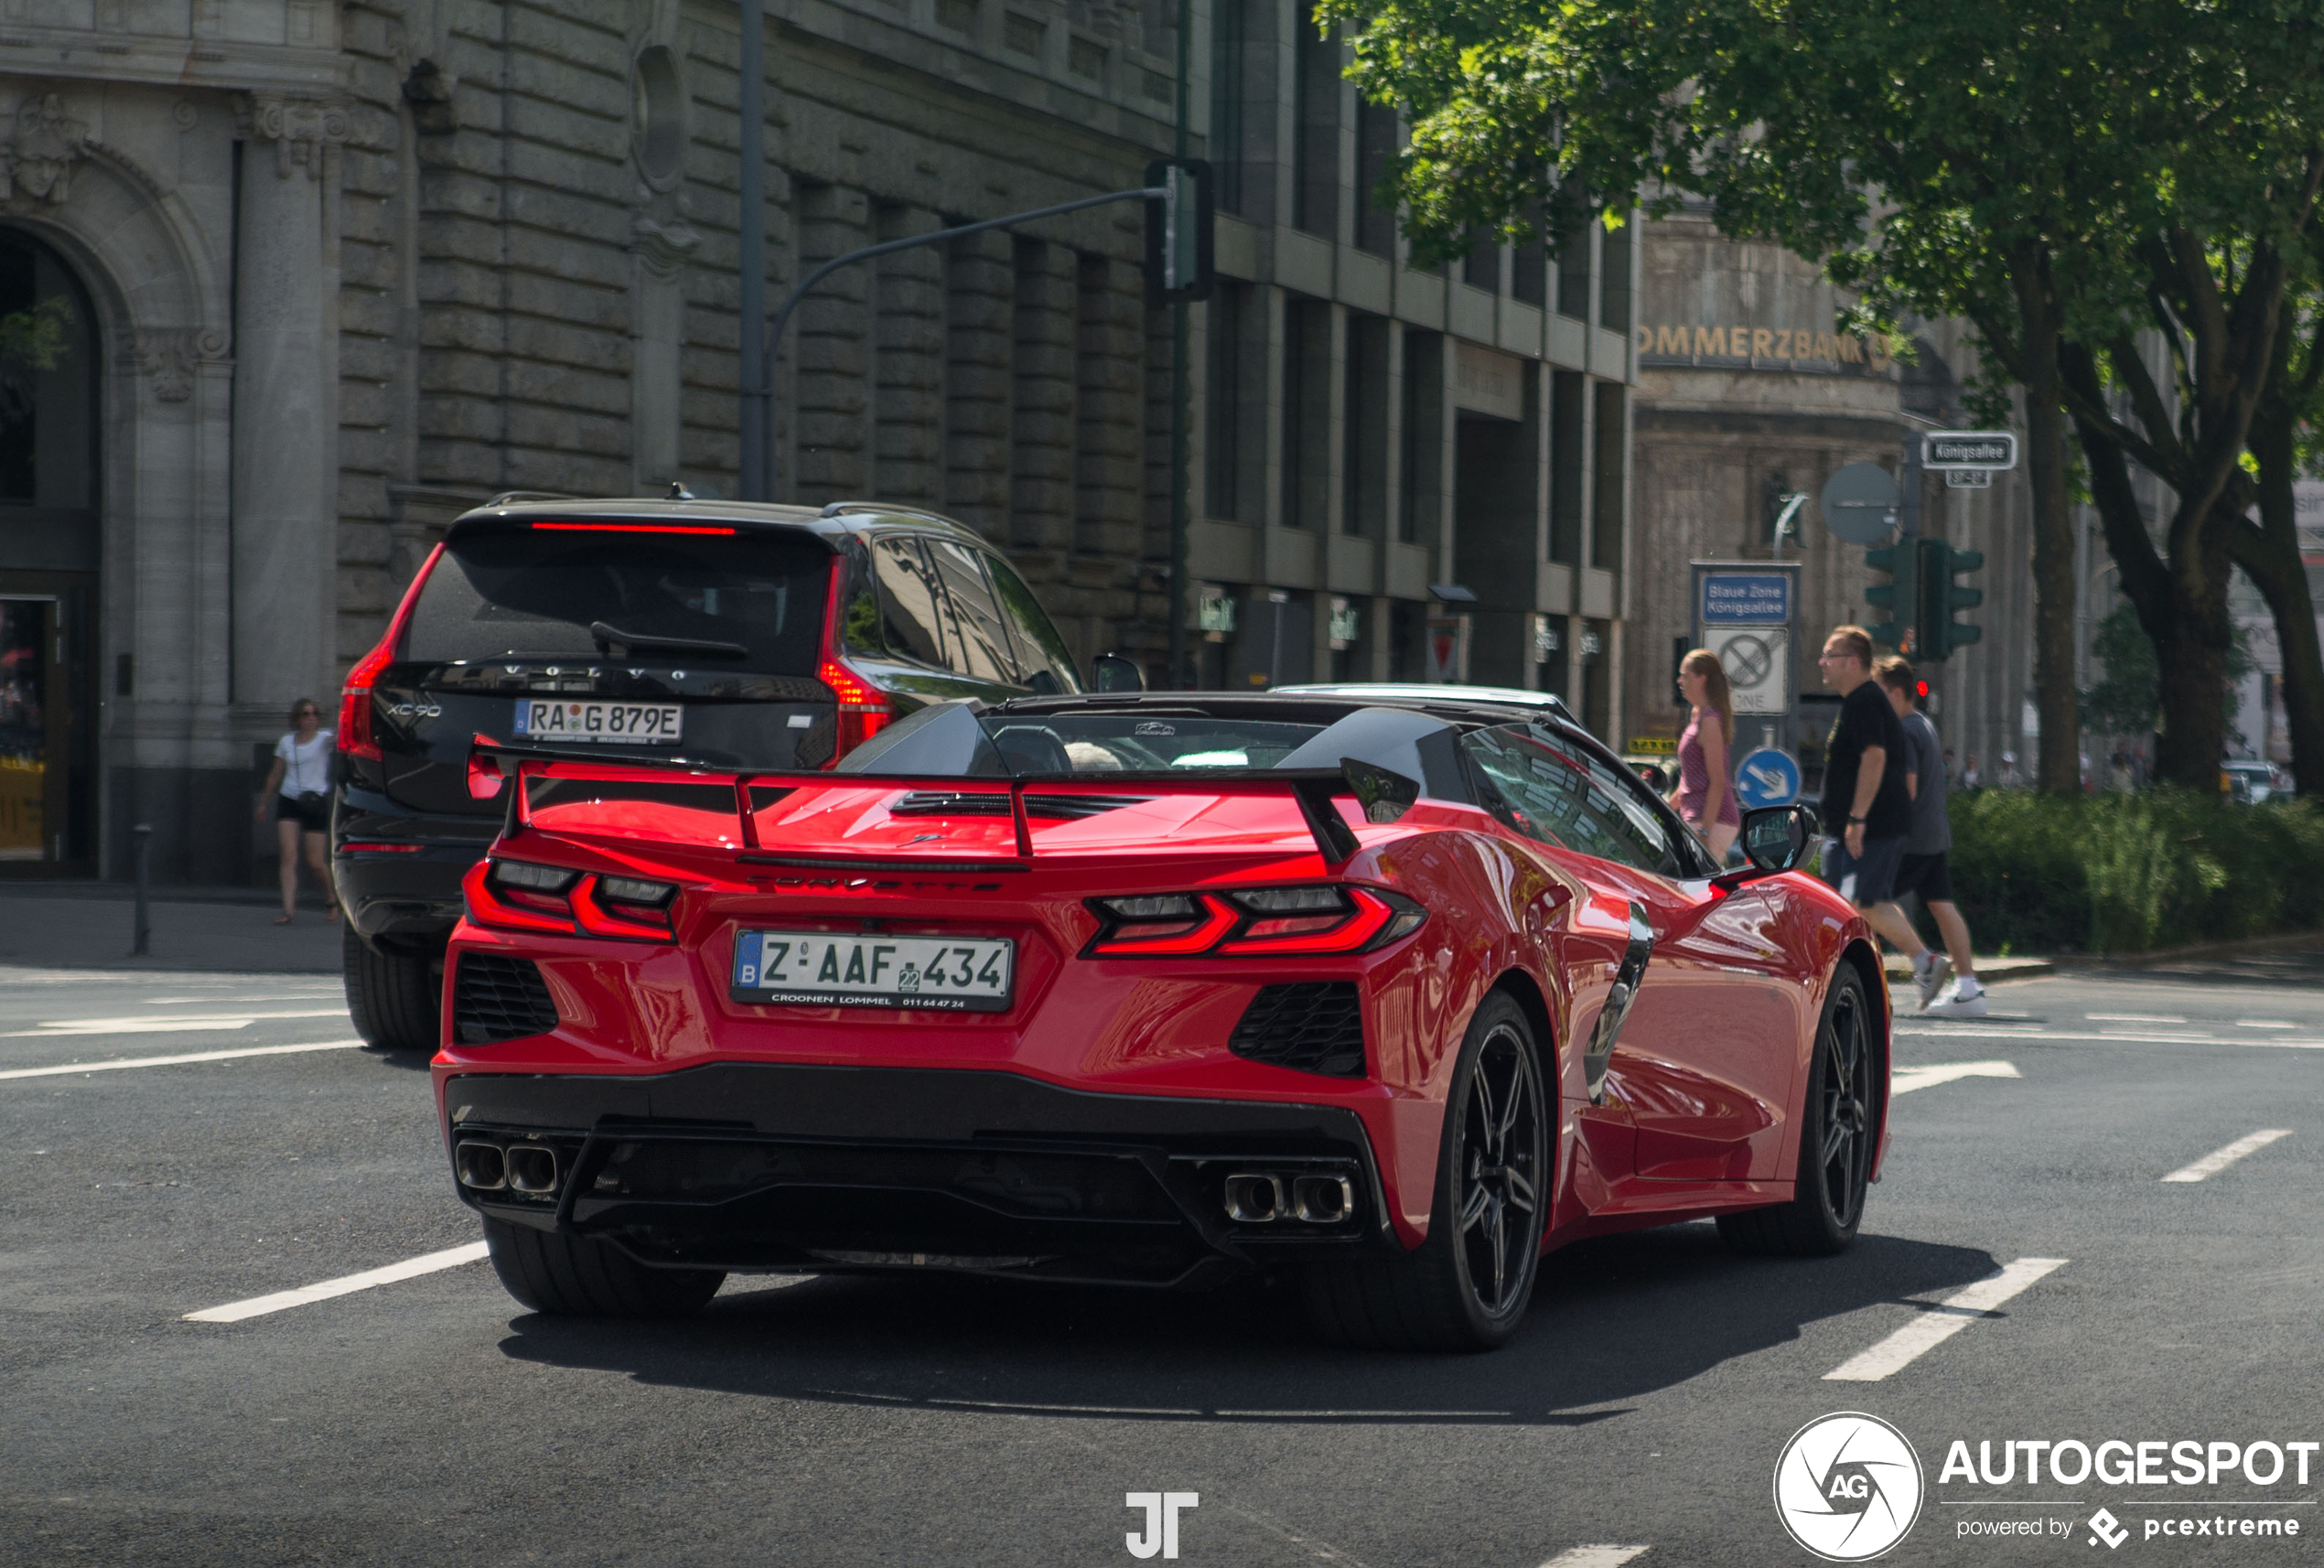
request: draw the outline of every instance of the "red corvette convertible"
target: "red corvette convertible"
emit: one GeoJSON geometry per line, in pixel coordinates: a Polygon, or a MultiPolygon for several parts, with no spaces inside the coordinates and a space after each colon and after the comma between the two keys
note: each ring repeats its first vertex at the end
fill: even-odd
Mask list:
{"type": "Polygon", "coordinates": [[[731,1273],[946,1269],[1023,1279],[1187,1286],[1247,1267],[1296,1270],[1321,1331],[1354,1345],[1483,1349],[1515,1331],[1546,1251],[1587,1235],[1715,1215],[1728,1244],[1751,1252],[1831,1253],[1850,1244],[1885,1143],[1889,1042],[1884,975],[1861,918],[1797,865],[1813,826],[1802,807],[1753,812],[1744,831],[1749,865],[1722,870],[1661,802],[1548,698],[1438,687],[1067,696],[939,703],[887,728],[826,771],[770,774],[623,762],[478,741],[470,789],[505,799],[503,834],[467,879],[433,1077],[460,1196],[480,1212],[496,1269],[518,1301],[544,1312],[640,1316],[693,1310],[731,1273]]]}

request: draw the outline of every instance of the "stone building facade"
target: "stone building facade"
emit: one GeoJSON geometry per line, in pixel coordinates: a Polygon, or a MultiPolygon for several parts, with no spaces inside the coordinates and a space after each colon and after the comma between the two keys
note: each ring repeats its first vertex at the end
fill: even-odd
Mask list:
{"type": "MultiPolygon", "coordinates": [[[[330,698],[450,518],[500,491],[733,493],[737,456],[737,9],[729,0],[11,0],[0,31],[0,315],[50,338],[0,378],[0,873],[122,874],[133,822],[151,823],[156,876],[227,883],[253,875],[252,790],[294,698],[330,698]]],[[[1618,729],[1633,260],[1625,235],[1591,237],[1560,262],[1489,244],[1453,266],[1415,270],[1368,191],[1398,131],[1340,81],[1341,54],[1284,1],[1198,0],[1189,88],[1193,149],[1219,166],[1221,294],[1191,313],[1192,639],[1210,683],[1430,672],[1562,688],[1618,729]]],[[[1145,300],[1140,208],[1125,203],[843,269],[800,310],[778,364],[778,499],[812,502],[867,496],[947,510],[1008,549],[1082,656],[1118,649],[1167,680],[1171,319],[1145,300]]],[[[1175,6],[1115,0],[777,0],[769,8],[766,213],[772,301],[818,261],[868,243],[1137,185],[1174,136],[1175,6]]]]}
{"type": "MultiPolygon", "coordinates": [[[[1667,741],[1686,723],[1673,691],[1674,656],[1696,642],[1690,561],[1767,561],[1775,554],[1770,526],[1787,492],[1818,497],[1831,473],[1851,463],[1873,462],[1902,478],[1906,444],[1929,428],[1962,428],[1961,379],[1974,362],[1961,323],[1936,323],[1919,329],[1908,360],[1892,359],[1885,345],[1834,329],[1843,299],[1811,264],[1772,244],[1738,243],[1720,237],[1704,211],[1690,209],[1642,227],[1643,275],[1634,345],[1641,361],[1634,426],[1636,492],[1625,736],[1667,741]]],[[[2030,776],[2024,714],[2032,691],[2031,498],[2021,468],[1980,489],[1949,489],[1939,473],[1920,476],[1919,532],[1985,554],[1984,570],[1964,580],[1984,590],[1985,602],[1961,617],[1984,628],[1984,640],[1919,669],[1932,685],[1931,717],[1961,764],[1975,754],[1985,782],[1996,780],[2005,751],[2030,776]]],[[[1802,564],[1799,591],[1805,637],[1790,656],[1801,739],[1819,744],[1834,711],[1822,703],[1815,660],[1823,632],[1836,624],[1875,620],[1865,589],[1886,579],[1865,565],[1865,548],[1834,538],[1812,498],[1782,554],[1802,564]]],[[[1751,725],[1738,721],[1746,746],[1763,739],[1751,725]]]]}

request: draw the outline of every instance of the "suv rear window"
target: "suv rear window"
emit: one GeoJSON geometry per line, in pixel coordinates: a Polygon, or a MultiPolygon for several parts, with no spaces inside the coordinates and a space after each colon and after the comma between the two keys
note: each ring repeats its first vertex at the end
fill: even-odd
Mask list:
{"type": "Polygon", "coordinates": [[[666,647],[641,640],[628,656],[633,660],[715,661],[714,667],[769,674],[812,675],[818,665],[833,553],[812,535],[750,532],[729,535],[680,536],[529,528],[468,534],[452,543],[432,572],[414,607],[403,657],[420,662],[551,657],[608,658],[608,641],[591,625],[649,639],[678,639],[666,647]]]}

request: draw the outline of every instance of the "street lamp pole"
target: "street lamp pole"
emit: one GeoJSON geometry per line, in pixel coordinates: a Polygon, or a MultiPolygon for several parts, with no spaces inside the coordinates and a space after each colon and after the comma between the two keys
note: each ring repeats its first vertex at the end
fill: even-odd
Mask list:
{"type": "MultiPolygon", "coordinates": [[[[1189,689],[1194,685],[1188,665],[1189,501],[1187,473],[1189,455],[1190,392],[1188,361],[1190,342],[1189,305],[1182,299],[1172,303],[1171,423],[1170,505],[1167,653],[1168,669],[1164,689],[1189,689]]],[[[1179,0],[1177,7],[1174,157],[1182,163],[1189,157],[1189,124],[1192,12],[1191,0],[1179,0]]]]}

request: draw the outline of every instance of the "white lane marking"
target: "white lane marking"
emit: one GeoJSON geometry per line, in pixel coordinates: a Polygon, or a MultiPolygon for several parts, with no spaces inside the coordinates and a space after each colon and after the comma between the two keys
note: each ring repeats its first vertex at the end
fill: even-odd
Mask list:
{"type": "Polygon", "coordinates": [[[155,1015],[44,1021],[33,1030],[12,1031],[0,1037],[51,1037],[61,1036],[241,1029],[254,1021],[348,1016],[348,1009],[344,1005],[332,1008],[267,1012],[247,1011],[231,1014],[155,1015]]]}
{"type": "Polygon", "coordinates": [[[2036,1028],[1949,1026],[1922,1023],[1917,1026],[1897,1024],[1895,1034],[1932,1039],[1948,1038],[2023,1039],[2105,1043],[2198,1044],[2254,1047],[2324,1048],[2324,1038],[2282,1037],[2224,1038],[2193,1033],[2114,1030],[2101,1032],[2055,1031],[2036,1028]]]}
{"type": "Polygon", "coordinates": [[[2069,1261],[2064,1259],[2025,1258],[2008,1263],[1996,1273],[1970,1285],[1824,1376],[1824,1380],[1874,1381],[1886,1379],[1979,1318],[1991,1315],[1996,1308],[2069,1261]]]}
{"type": "Polygon", "coordinates": [[[488,1255],[487,1244],[480,1241],[403,1261],[394,1264],[314,1284],[184,1315],[185,1321],[231,1323],[480,1261],[488,1255]]]}
{"type": "Polygon", "coordinates": [[[365,1042],[356,1039],[314,1043],[244,1047],[155,1057],[122,1058],[0,1071],[0,1079],[28,1079],[210,1061],[230,1058],[300,1053],[360,1047],[365,1042]]]}
{"type": "Polygon", "coordinates": [[[2098,1013],[2083,1015],[2085,1020],[2092,1022],[2184,1025],[2189,1020],[2183,1015],[2134,1015],[2125,1014],[2098,1013]]]}
{"type": "Polygon", "coordinates": [[[2232,1143],[2195,1162],[2159,1178],[2166,1183],[2199,1183],[2224,1169],[2229,1165],[2291,1133],[2290,1129],[2264,1129],[2251,1133],[2232,1143]]]}
{"type": "Polygon", "coordinates": [[[1645,1545],[1587,1544],[1572,1548],[1545,1562],[1540,1568],[1619,1568],[1646,1553],[1651,1548],[1645,1545]]]}
{"type": "Polygon", "coordinates": [[[2294,1022],[2260,1019],[2237,1019],[2235,1024],[2238,1027],[2261,1030],[2288,1030],[2299,1026],[2294,1022]]]}
{"type": "Polygon", "coordinates": [[[2014,1064],[2003,1059],[1940,1064],[1930,1064],[1898,1067],[1893,1069],[1890,1090],[1891,1097],[1925,1088],[1972,1077],[2017,1079],[2022,1076],[2014,1064]]]}

